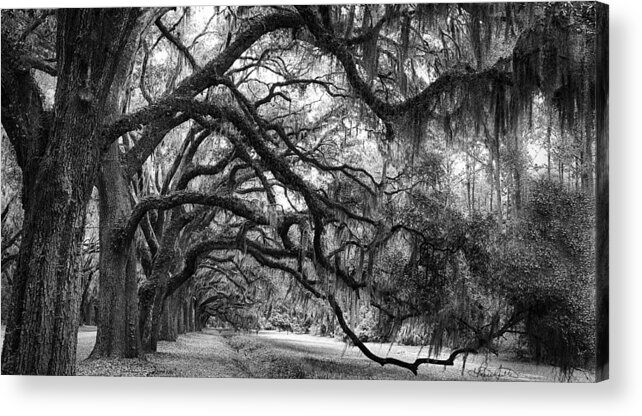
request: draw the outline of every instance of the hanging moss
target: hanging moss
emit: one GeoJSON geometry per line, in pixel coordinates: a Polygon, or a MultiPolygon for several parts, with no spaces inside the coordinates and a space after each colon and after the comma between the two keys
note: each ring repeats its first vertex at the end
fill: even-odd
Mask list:
{"type": "Polygon", "coordinates": [[[478,70],[484,66],[485,57],[490,48],[492,36],[492,22],[491,13],[493,12],[496,5],[491,3],[472,3],[466,5],[466,9],[470,15],[468,22],[471,42],[477,65],[478,70]]]}
{"type": "Polygon", "coordinates": [[[520,37],[513,52],[513,89],[510,120],[514,125],[525,115],[531,115],[534,96],[541,93],[547,101],[558,109],[562,128],[572,129],[592,114],[594,109],[591,101],[586,99],[590,95],[595,76],[594,34],[591,21],[582,20],[586,11],[580,6],[551,6],[544,17],[520,37]],[[562,7],[572,7],[567,10],[562,7]]]}
{"type": "Polygon", "coordinates": [[[407,58],[410,45],[410,33],[411,19],[408,14],[403,21],[401,31],[401,41],[398,49],[397,62],[398,60],[397,76],[399,87],[402,94],[404,96],[408,95],[408,79],[405,70],[405,63],[407,58]]]}
{"type": "Polygon", "coordinates": [[[428,121],[425,110],[418,106],[411,109],[403,115],[402,119],[397,124],[398,134],[401,138],[403,142],[395,148],[393,148],[392,157],[394,160],[398,160],[404,163],[408,161],[413,162],[415,156],[419,151],[420,147],[425,140],[427,131],[428,121]]]}
{"type": "Polygon", "coordinates": [[[417,21],[418,31],[423,32],[428,27],[434,27],[440,18],[442,19],[447,16],[454,5],[445,3],[422,3],[415,6],[415,18],[417,21]]]}
{"type": "MultiPolygon", "coordinates": [[[[366,78],[370,83],[374,79],[378,71],[379,55],[377,45],[379,35],[380,27],[375,27],[370,37],[364,42],[362,47],[363,53],[362,59],[364,68],[366,72],[366,78]]],[[[366,32],[373,29],[372,21],[370,18],[366,19],[364,17],[364,32],[366,32]]]]}

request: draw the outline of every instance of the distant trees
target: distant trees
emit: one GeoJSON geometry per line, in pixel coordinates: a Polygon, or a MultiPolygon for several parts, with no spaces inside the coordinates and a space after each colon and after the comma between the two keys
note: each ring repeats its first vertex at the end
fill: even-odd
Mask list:
{"type": "Polygon", "coordinates": [[[78,265],[87,203],[94,187],[98,189],[100,252],[99,269],[100,317],[93,357],[134,357],[157,348],[157,340],[202,327],[210,316],[238,328],[253,328],[289,313],[300,326],[342,330],[371,360],[416,371],[420,364],[453,364],[458,355],[497,348],[493,341],[509,331],[522,332],[533,349],[549,338],[566,339],[564,344],[535,355],[569,370],[593,348],[585,329],[592,311],[577,299],[591,281],[590,269],[576,270],[580,256],[563,243],[577,238],[590,246],[588,207],[592,200],[594,148],[599,112],[592,99],[599,80],[595,78],[596,7],[592,4],[505,4],[281,6],[131,10],[3,11],[2,121],[22,171],[24,219],[19,261],[11,283],[12,297],[1,369],[6,373],[73,374],[75,335],[84,280],[78,265]],[[368,315],[368,328],[389,339],[403,335],[435,348],[452,347],[448,359],[420,358],[412,363],[376,356],[356,333],[368,315]],[[45,108],[34,73],[57,76],[53,111],[45,108]],[[561,335],[562,323],[548,320],[555,306],[576,325],[561,335]],[[530,301],[537,292],[546,298],[536,305],[512,297],[516,291],[530,301]],[[545,176],[563,186],[537,180],[538,165],[545,165],[545,176]],[[34,343],[38,330],[46,334],[43,344],[34,343]],[[519,261],[531,254],[533,263],[519,261]]]}

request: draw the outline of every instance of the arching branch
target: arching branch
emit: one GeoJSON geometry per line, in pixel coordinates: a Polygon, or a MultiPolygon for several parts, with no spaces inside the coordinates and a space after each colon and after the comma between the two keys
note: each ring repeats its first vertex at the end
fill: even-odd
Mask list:
{"type": "Polygon", "coordinates": [[[327,298],[330,305],[337,318],[338,323],[354,345],[357,346],[362,353],[371,360],[383,366],[388,364],[398,366],[410,370],[413,374],[417,375],[418,367],[423,364],[432,364],[437,365],[452,366],[458,355],[471,353],[476,354],[477,350],[473,348],[461,348],[453,350],[447,359],[423,358],[418,358],[412,363],[389,357],[380,357],[370,351],[350,328],[346,322],[342,310],[333,296],[329,294],[327,298]]]}
{"type": "Polygon", "coordinates": [[[181,191],[162,196],[149,196],[143,199],[135,206],[127,223],[120,232],[120,236],[117,240],[118,245],[124,242],[130,241],[140,221],[147,211],[154,209],[157,210],[167,210],[185,204],[195,204],[213,206],[227,210],[237,215],[248,219],[258,224],[265,225],[269,225],[268,219],[261,213],[247,205],[246,201],[233,197],[221,197],[214,195],[210,195],[198,192],[181,191]]]}
{"type": "MultiPolygon", "coordinates": [[[[349,82],[357,96],[363,100],[381,120],[391,121],[419,108],[426,109],[432,107],[436,101],[440,99],[442,94],[468,88],[481,81],[490,79],[510,85],[512,81],[510,74],[505,72],[501,69],[506,63],[500,60],[497,65],[485,70],[477,72],[457,72],[444,74],[418,94],[401,102],[395,103],[390,103],[379,98],[359,73],[356,63],[345,42],[331,34],[319,21],[314,10],[311,6],[295,6],[302,17],[311,33],[315,36],[318,46],[334,55],[342,64],[349,82]]],[[[428,112],[423,117],[428,118],[432,115],[428,112]]]]}
{"type": "Polygon", "coordinates": [[[242,242],[237,239],[221,239],[202,242],[192,247],[185,256],[184,265],[181,271],[172,276],[169,281],[166,295],[169,296],[192,277],[196,272],[198,265],[198,260],[201,256],[213,251],[244,250],[263,266],[283,271],[288,273],[306,289],[316,297],[323,297],[314,287],[314,282],[309,280],[300,272],[278,261],[271,258],[270,252],[274,255],[282,255],[288,253],[281,250],[277,250],[266,247],[262,247],[249,241],[242,242]]]}
{"type": "Polygon", "coordinates": [[[283,28],[293,28],[301,26],[303,22],[296,13],[284,12],[279,12],[253,19],[228,47],[215,58],[209,62],[201,69],[185,79],[178,86],[171,94],[155,103],[141,109],[131,114],[125,115],[115,121],[103,126],[101,133],[104,149],[108,148],[113,141],[124,134],[156,120],[175,116],[178,111],[174,102],[179,98],[193,97],[209,87],[219,84],[222,76],[242,54],[261,37],[265,34],[283,28]]]}
{"type": "Polygon", "coordinates": [[[237,156],[238,152],[235,150],[228,154],[214,165],[189,165],[177,183],[176,188],[178,190],[184,190],[190,181],[198,176],[207,175],[212,176],[222,172],[237,156]]]}

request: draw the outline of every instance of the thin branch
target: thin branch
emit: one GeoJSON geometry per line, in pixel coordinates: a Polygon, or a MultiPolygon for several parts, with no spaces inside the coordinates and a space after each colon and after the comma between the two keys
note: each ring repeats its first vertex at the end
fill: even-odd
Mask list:
{"type": "Polygon", "coordinates": [[[199,70],[200,68],[197,64],[194,58],[186,46],[182,42],[180,39],[173,35],[167,27],[162,23],[162,17],[157,18],[155,22],[156,25],[164,36],[173,44],[174,44],[185,57],[189,62],[193,70],[199,70]]]}
{"type": "Polygon", "coordinates": [[[34,32],[47,18],[55,13],[55,11],[50,9],[46,9],[41,11],[40,15],[25,29],[18,39],[18,42],[24,42],[30,34],[34,32]]]}

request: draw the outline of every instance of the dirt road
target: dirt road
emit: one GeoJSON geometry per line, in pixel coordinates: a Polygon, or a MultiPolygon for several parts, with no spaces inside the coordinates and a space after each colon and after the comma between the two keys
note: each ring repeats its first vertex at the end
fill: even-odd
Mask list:
{"type": "MultiPolygon", "coordinates": [[[[159,341],[158,352],[147,355],[146,359],[130,360],[86,360],[95,342],[95,327],[82,327],[79,332],[77,349],[78,375],[105,376],[144,376],[224,378],[303,378],[326,379],[433,380],[502,381],[556,381],[556,373],[552,367],[504,360],[493,356],[468,356],[462,372],[462,360],[458,359],[455,365],[451,367],[425,365],[420,367],[418,377],[407,370],[391,366],[382,367],[368,359],[357,349],[331,338],[271,331],[262,331],[257,334],[240,333],[224,330],[207,329],[202,332],[181,335],[176,342],[159,341]]],[[[411,361],[420,355],[425,356],[427,351],[418,347],[368,343],[368,347],[376,354],[411,361]]],[[[577,372],[573,381],[582,382],[590,381],[586,374],[577,372]]]]}

